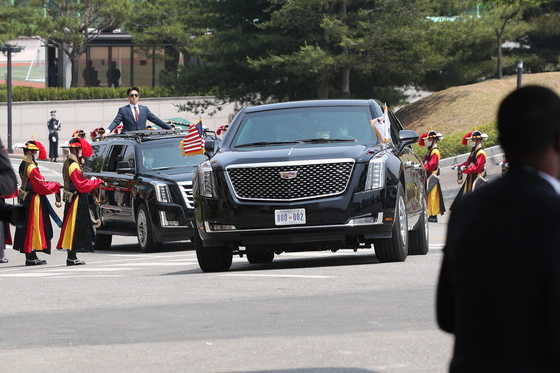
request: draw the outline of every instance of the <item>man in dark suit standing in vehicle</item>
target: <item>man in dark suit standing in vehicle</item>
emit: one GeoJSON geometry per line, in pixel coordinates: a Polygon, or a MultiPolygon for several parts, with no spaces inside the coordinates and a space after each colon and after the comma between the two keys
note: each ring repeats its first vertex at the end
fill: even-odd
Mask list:
{"type": "Polygon", "coordinates": [[[463,197],[452,211],[437,292],[437,320],[442,329],[455,335],[455,346],[449,372],[560,372],[560,201],[558,179],[560,175],[560,97],[545,87],[527,86],[508,95],[500,105],[497,119],[500,143],[510,164],[510,170],[505,176],[463,197]]]}
{"type": "Polygon", "coordinates": [[[132,87],[127,90],[127,95],[129,100],[129,104],[118,109],[118,113],[114,120],[109,126],[103,137],[105,137],[107,133],[111,133],[122,121],[123,124],[123,132],[142,130],[146,130],[146,121],[149,121],[165,129],[173,129],[170,125],[166,123],[153,114],[146,106],[138,105],[139,95],[139,89],[136,87],[132,87]]]}

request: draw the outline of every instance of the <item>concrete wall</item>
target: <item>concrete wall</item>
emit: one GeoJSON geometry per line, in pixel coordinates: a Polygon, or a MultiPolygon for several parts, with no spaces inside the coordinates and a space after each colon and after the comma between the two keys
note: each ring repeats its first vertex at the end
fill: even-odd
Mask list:
{"type": "MultiPolygon", "coordinates": [[[[124,99],[104,100],[52,101],[38,102],[18,102],[12,103],[12,146],[18,143],[25,143],[32,135],[48,149],[48,135],[47,122],[50,118],[50,111],[57,110],[57,118],[62,122],[62,129],[59,134],[60,143],[67,141],[76,129],[83,129],[87,132],[99,127],[107,128],[116,116],[119,107],[128,104],[128,99],[124,99]]],[[[211,97],[180,97],[176,98],[140,98],[139,103],[148,107],[155,115],[164,120],[172,118],[179,117],[195,122],[199,118],[191,113],[183,112],[179,113],[173,104],[185,103],[190,101],[209,99],[211,97]]],[[[203,124],[212,130],[216,129],[221,125],[227,123],[230,114],[234,114],[234,105],[230,104],[213,116],[202,115],[203,124]]],[[[0,137],[5,146],[7,146],[7,103],[0,103],[0,137]]],[[[20,151],[14,148],[15,153],[20,151]]]]}

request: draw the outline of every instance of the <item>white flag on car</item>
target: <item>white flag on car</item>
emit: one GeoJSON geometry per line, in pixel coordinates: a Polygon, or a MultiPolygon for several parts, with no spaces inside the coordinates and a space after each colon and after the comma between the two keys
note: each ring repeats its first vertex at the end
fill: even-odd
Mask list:
{"type": "Polygon", "coordinates": [[[377,118],[371,120],[370,122],[376,133],[381,142],[388,143],[391,141],[390,132],[390,122],[387,105],[385,104],[384,109],[384,114],[377,118]]]}

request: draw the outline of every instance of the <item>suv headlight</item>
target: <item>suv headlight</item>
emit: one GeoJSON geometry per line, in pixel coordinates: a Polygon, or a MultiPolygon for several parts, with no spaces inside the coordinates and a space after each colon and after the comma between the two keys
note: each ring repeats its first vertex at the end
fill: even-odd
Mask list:
{"type": "Polygon", "coordinates": [[[206,161],[201,164],[198,169],[199,182],[200,194],[205,197],[213,198],[217,198],[216,189],[216,183],[213,170],[210,164],[210,162],[206,161]]]}
{"type": "Polygon", "coordinates": [[[163,183],[155,182],[157,183],[152,183],[154,186],[157,201],[160,202],[168,203],[172,202],[172,198],[167,184],[163,183]]]}
{"type": "Polygon", "coordinates": [[[365,190],[379,189],[385,186],[385,157],[380,157],[371,159],[368,165],[368,169],[365,186],[365,190]]]}

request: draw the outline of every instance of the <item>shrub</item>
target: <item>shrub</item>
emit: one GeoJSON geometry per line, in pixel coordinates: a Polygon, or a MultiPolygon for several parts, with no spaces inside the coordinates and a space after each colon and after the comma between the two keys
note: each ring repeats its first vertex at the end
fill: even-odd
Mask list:
{"type": "MultiPolygon", "coordinates": [[[[52,88],[38,88],[23,86],[12,86],[12,102],[42,101],[73,100],[102,99],[116,99],[125,98],[128,87],[115,88],[103,87],[85,87],[64,89],[52,88]]],[[[143,98],[156,97],[171,97],[178,96],[168,89],[161,87],[140,87],[140,93],[143,98]]],[[[0,85],[0,102],[7,102],[7,85],[0,85]]]]}

